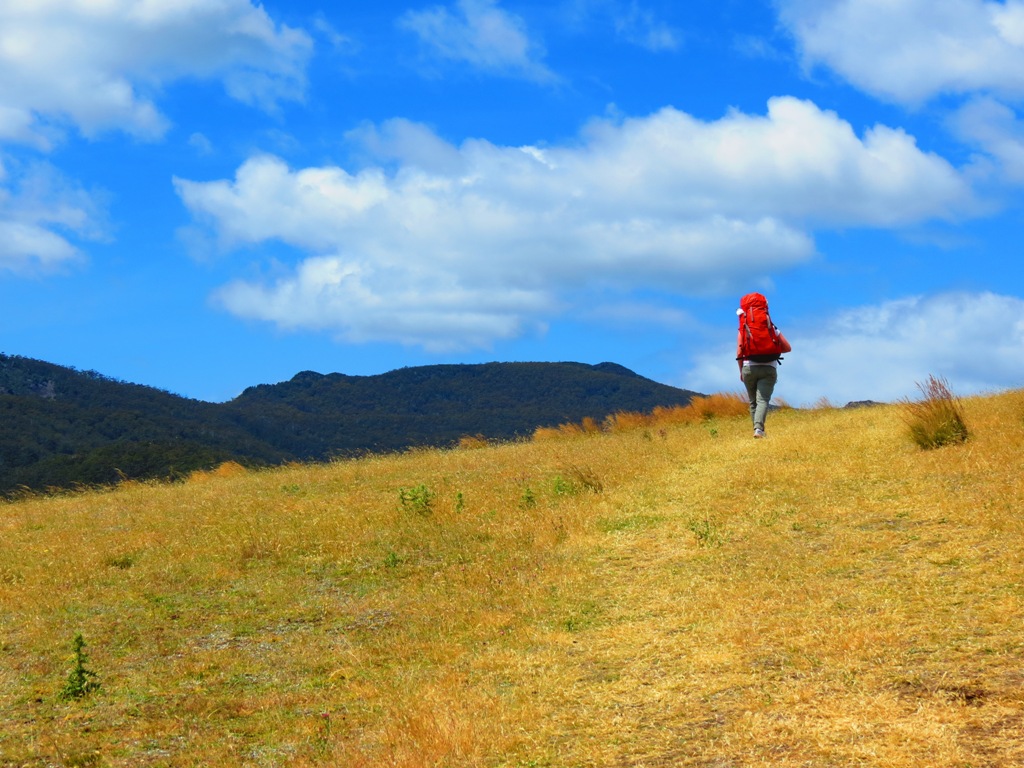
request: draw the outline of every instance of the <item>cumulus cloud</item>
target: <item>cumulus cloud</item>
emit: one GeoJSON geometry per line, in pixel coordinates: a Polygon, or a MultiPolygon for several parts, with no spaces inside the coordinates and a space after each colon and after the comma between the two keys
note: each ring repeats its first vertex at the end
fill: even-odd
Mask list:
{"type": "Polygon", "coordinates": [[[467,63],[480,70],[494,74],[515,76],[542,82],[555,81],[556,77],[543,62],[544,51],[539,42],[531,38],[523,19],[500,8],[495,0],[458,0],[454,9],[438,5],[424,10],[406,12],[399,20],[399,26],[415,34],[430,51],[443,59],[467,63]]]}
{"type": "Polygon", "coordinates": [[[73,240],[102,240],[105,236],[103,205],[97,197],[64,178],[56,169],[44,162],[24,168],[15,168],[8,171],[0,164],[0,271],[22,275],[53,272],[82,259],[82,253],[73,240]]]}
{"type": "Polygon", "coordinates": [[[302,262],[294,273],[269,286],[237,281],[225,286],[216,297],[226,309],[241,317],[270,321],[287,330],[324,330],[348,342],[391,341],[420,346],[433,353],[489,346],[494,340],[518,337],[529,327],[542,328],[542,322],[527,320],[550,309],[541,293],[511,287],[487,292],[460,285],[457,281],[425,266],[378,270],[371,273],[360,264],[328,256],[310,258],[302,262]]]}
{"type": "Polygon", "coordinates": [[[919,104],[939,94],[993,93],[1012,98],[1024,97],[1024,0],[942,0],[776,0],[781,21],[795,36],[806,66],[825,65],[862,90],[902,104],[919,104]]]}
{"type": "Polygon", "coordinates": [[[79,0],[42,0],[30,3],[0,2],[0,132],[0,141],[17,141],[47,148],[70,123],[89,136],[105,130],[123,130],[144,139],[159,138],[169,123],[153,101],[163,85],[181,78],[221,79],[232,98],[269,110],[282,100],[302,98],[305,86],[305,67],[313,44],[305,33],[273,22],[261,6],[246,0],[193,0],[179,4],[146,0],[107,0],[101,3],[86,3],[79,0]]]}
{"type": "MultiPolygon", "coordinates": [[[[792,405],[810,405],[823,397],[838,405],[857,400],[893,401],[918,395],[917,386],[931,375],[947,378],[956,393],[967,395],[1020,387],[1024,377],[1024,320],[1024,298],[988,293],[960,293],[899,299],[878,305],[845,310],[831,317],[798,319],[790,326],[778,322],[795,349],[783,361],[776,393],[792,405]]],[[[683,375],[684,385],[701,391],[741,391],[735,359],[734,335],[719,347],[697,357],[694,369],[683,375]]]]}
{"type": "Polygon", "coordinates": [[[571,304],[574,291],[650,288],[697,296],[732,289],[814,257],[813,227],[825,225],[891,227],[912,224],[970,207],[970,190],[948,162],[918,149],[910,136],[879,125],[858,137],[847,123],[807,102],[781,97],[770,102],[766,116],[734,113],[708,123],[669,107],[642,119],[593,121],[571,145],[547,147],[503,147],[478,139],[451,146],[424,127],[398,120],[352,133],[379,160],[355,172],[338,167],[293,169],[274,156],[253,156],[229,179],[204,182],[176,179],[176,190],[199,224],[209,228],[225,250],[281,241],[300,252],[306,261],[264,283],[236,281],[219,295],[230,311],[290,328],[326,329],[345,339],[396,341],[427,346],[472,347],[517,335],[571,304]]]}
{"type": "Polygon", "coordinates": [[[1024,98],[1024,0],[948,0],[938,3],[922,0],[776,0],[781,20],[795,37],[806,67],[826,66],[866,93],[897,103],[916,107],[942,95],[963,99],[949,121],[956,137],[979,151],[974,170],[991,180],[1016,184],[1024,183],[1024,129],[1015,108],[1024,98]]]}

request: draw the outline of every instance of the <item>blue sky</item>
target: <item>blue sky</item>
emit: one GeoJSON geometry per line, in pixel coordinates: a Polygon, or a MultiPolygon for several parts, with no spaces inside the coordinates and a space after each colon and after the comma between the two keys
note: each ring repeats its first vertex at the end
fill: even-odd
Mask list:
{"type": "Polygon", "coordinates": [[[373,4],[231,0],[0,0],[0,352],[42,359],[210,401],[228,400],[249,385],[282,381],[303,370],[370,375],[406,366],[497,361],[614,361],[654,380],[704,392],[736,391],[735,308],[742,293],[761,290],[794,348],[782,367],[777,394],[793,405],[913,396],[929,375],[942,376],[962,395],[1024,386],[1024,268],[1019,254],[1024,205],[1024,2],[971,0],[544,0],[382,0],[373,4]]]}

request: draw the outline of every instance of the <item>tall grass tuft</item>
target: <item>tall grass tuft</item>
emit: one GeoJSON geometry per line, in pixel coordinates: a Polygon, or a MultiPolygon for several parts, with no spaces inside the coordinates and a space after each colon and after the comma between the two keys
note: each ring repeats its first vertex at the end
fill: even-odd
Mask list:
{"type": "Polygon", "coordinates": [[[459,448],[468,450],[484,448],[490,444],[487,438],[480,434],[475,435],[465,435],[460,438],[458,444],[459,448]]]}
{"type": "Polygon", "coordinates": [[[554,427],[539,427],[534,430],[532,437],[533,441],[537,442],[558,439],[564,436],[558,428],[554,427]]]}
{"type": "Polygon", "coordinates": [[[195,483],[200,483],[207,482],[216,478],[224,479],[244,476],[248,471],[244,466],[237,462],[233,461],[225,461],[215,467],[208,470],[196,470],[190,473],[188,477],[188,482],[195,483]]]}
{"type": "Polygon", "coordinates": [[[601,432],[601,428],[593,417],[585,417],[580,424],[570,422],[564,423],[556,427],[537,427],[533,434],[533,440],[538,441],[574,437],[597,434],[601,432]]]}
{"type": "Polygon", "coordinates": [[[718,418],[728,418],[749,415],[749,406],[744,395],[736,393],[716,393],[711,395],[693,397],[686,406],[656,407],[651,414],[652,426],[664,426],[680,424],[696,424],[718,418]]]}
{"type": "Polygon", "coordinates": [[[703,397],[695,397],[688,406],[700,420],[707,420],[717,417],[749,416],[749,405],[745,396],[737,393],[718,393],[703,397]]]}
{"type": "Polygon", "coordinates": [[[918,401],[903,400],[903,417],[912,440],[923,449],[930,449],[965,442],[969,436],[960,400],[954,395],[945,379],[930,376],[925,384],[917,383],[924,398],[918,401]]]}
{"type": "Polygon", "coordinates": [[[654,420],[653,415],[634,412],[624,412],[620,411],[606,417],[603,423],[603,429],[608,432],[623,432],[651,426],[654,420]]]}

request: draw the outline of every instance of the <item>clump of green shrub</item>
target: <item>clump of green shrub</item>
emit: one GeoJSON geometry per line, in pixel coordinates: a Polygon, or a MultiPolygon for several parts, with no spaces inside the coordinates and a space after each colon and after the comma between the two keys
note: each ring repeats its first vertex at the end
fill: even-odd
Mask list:
{"type": "Polygon", "coordinates": [[[77,634],[72,644],[73,654],[73,667],[64,686],[60,692],[60,698],[64,700],[80,699],[96,691],[101,687],[94,672],[86,667],[87,657],[83,649],[86,644],[81,634],[77,634]]]}
{"type": "Polygon", "coordinates": [[[426,516],[430,514],[437,494],[423,484],[410,488],[403,487],[399,489],[399,497],[402,508],[410,509],[418,514],[426,516]]]}
{"type": "Polygon", "coordinates": [[[724,536],[717,523],[708,516],[696,517],[690,520],[688,526],[691,531],[697,539],[698,546],[709,548],[722,546],[725,541],[724,536]]]}
{"type": "Polygon", "coordinates": [[[946,379],[929,376],[927,383],[917,385],[924,398],[916,401],[907,400],[903,402],[903,417],[913,442],[923,449],[931,449],[965,442],[969,436],[960,401],[952,392],[946,379]]]}

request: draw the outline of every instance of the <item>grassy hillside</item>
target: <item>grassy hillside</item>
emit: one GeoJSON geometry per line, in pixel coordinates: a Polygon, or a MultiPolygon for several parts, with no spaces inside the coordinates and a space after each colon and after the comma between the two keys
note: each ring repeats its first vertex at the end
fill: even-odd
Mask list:
{"type": "Polygon", "coordinates": [[[971,439],[962,445],[923,452],[907,436],[899,407],[772,413],[767,441],[754,441],[743,417],[485,447],[473,450],[430,451],[249,473],[229,466],[178,485],[127,484],[114,491],[25,500],[0,506],[0,765],[93,765],[129,766],[287,765],[399,766],[1003,766],[1024,764],[1024,515],[1024,391],[964,401],[971,439]],[[72,641],[80,632],[86,643],[80,665],[101,688],[78,699],[61,699],[73,670],[72,641]]]}

